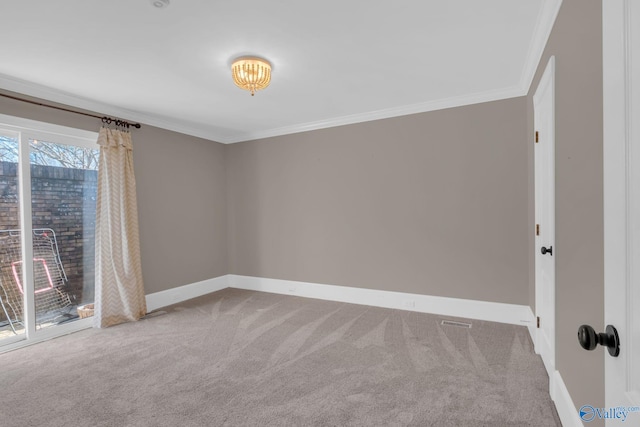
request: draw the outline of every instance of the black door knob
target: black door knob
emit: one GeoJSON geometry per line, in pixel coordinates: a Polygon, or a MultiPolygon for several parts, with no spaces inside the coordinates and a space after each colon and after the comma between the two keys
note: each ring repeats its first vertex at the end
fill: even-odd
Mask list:
{"type": "Polygon", "coordinates": [[[541,249],[541,253],[544,255],[548,253],[549,254],[552,256],[553,254],[553,247],[551,246],[548,248],[547,248],[543,246],[541,249]]]}
{"type": "Polygon", "coordinates": [[[578,339],[581,346],[587,350],[594,350],[597,346],[599,344],[608,348],[608,351],[611,356],[616,357],[619,355],[619,344],[620,346],[619,337],[616,328],[611,325],[607,325],[605,333],[596,333],[593,327],[586,325],[580,325],[578,332],[578,339]]]}

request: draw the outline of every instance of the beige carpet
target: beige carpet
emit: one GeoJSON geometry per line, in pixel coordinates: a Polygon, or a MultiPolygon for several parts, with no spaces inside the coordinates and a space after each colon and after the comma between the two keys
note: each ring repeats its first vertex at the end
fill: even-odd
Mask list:
{"type": "Polygon", "coordinates": [[[10,426],[410,426],[561,426],[547,392],[548,378],[539,356],[534,355],[526,328],[473,320],[472,329],[442,325],[440,316],[232,289],[228,289],[165,309],[170,313],[102,330],[88,330],[0,355],[0,425],[10,426]]]}

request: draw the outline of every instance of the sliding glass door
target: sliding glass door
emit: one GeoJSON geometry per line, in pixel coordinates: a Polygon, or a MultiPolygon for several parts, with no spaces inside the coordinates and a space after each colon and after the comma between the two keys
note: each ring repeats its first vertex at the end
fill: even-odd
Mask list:
{"type": "Polygon", "coordinates": [[[94,290],[94,247],[98,157],[97,134],[84,131],[0,116],[0,171],[9,171],[0,176],[0,192],[7,195],[0,202],[0,350],[66,333],[90,325],[94,290]]]}

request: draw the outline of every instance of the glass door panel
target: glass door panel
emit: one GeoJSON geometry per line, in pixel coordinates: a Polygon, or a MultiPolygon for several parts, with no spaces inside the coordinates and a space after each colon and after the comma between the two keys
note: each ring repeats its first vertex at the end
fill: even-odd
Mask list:
{"type": "Polygon", "coordinates": [[[0,129],[0,345],[24,338],[25,334],[24,303],[25,305],[24,290],[20,287],[22,278],[19,268],[22,258],[22,249],[20,227],[20,213],[18,167],[19,153],[19,137],[17,133],[0,129]]]}
{"type": "Polygon", "coordinates": [[[36,319],[36,329],[47,328],[91,316],[94,293],[95,214],[96,206],[98,149],[29,138],[29,156],[30,160],[34,295],[36,319]]]}

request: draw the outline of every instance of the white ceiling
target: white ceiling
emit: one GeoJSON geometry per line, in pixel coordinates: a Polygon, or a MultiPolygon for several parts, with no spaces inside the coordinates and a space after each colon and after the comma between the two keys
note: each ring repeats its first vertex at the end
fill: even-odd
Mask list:
{"type": "Polygon", "coordinates": [[[99,2],[88,0],[7,0],[0,2],[2,36],[0,40],[0,87],[34,96],[227,143],[524,95],[527,91],[562,0],[328,0],[309,2],[301,0],[172,0],[169,8],[157,9],[147,0],[114,0],[99,2]],[[253,96],[233,85],[229,66],[234,58],[249,54],[266,57],[273,65],[271,86],[253,96]]]}

